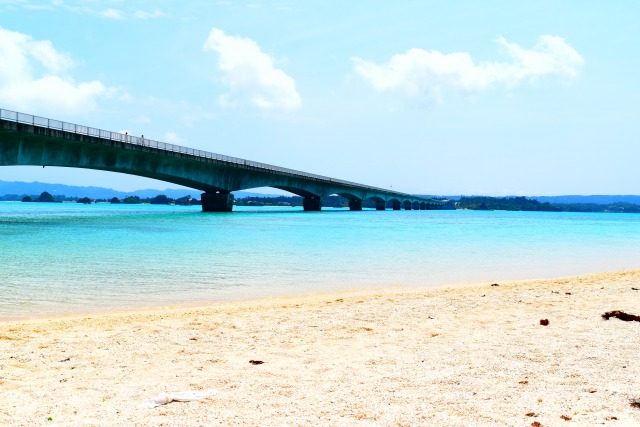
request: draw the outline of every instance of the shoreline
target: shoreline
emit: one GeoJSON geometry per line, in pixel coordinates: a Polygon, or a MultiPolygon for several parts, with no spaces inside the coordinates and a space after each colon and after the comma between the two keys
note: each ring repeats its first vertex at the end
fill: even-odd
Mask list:
{"type": "Polygon", "coordinates": [[[634,268],[614,271],[607,271],[551,277],[546,276],[522,279],[487,280],[475,282],[467,282],[463,281],[432,286],[404,285],[397,283],[381,283],[376,285],[350,288],[342,288],[338,287],[325,290],[301,290],[297,292],[281,289],[270,291],[263,291],[255,295],[247,296],[234,295],[197,301],[188,301],[171,304],[160,303],[147,305],[129,306],[102,306],[84,310],[77,309],[46,312],[17,316],[10,316],[0,317],[0,326],[9,323],[16,323],[94,318],[104,316],[127,316],[139,314],[155,314],[167,311],[197,310],[226,305],[255,304],[278,300],[328,298],[346,296],[369,295],[379,293],[406,293],[480,288],[496,281],[511,285],[552,282],[616,276],[622,274],[640,274],[640,269],[634,268]]]}
{"type": "Polygon", "coordinates": [[[551,279],[515,281],[429,288],[397,287],[332,291],[185,306],[163,306],[142,310],[21,320],[0,321],[0,424],[15,425],[198,425],[216,423],[231,425],[329,424],[334,425],[532,425],[563,425],[566,417],[579,424],[631,425],[640,423],[640,411],[629,403],[640,396],[637,346],[640,341],[640,323],[601,319],[601,313],[617,309],[640,315],[640,283],[640,269],[551,279]],[[173,403],[153,409],[140,409],[140,403],[163,392],[208,390],[217,389],[217,395],[199,401],[173,403]],[[540,326],[540,319],[549,319],[549,326],[540,326]],[[265,361],[259,365],[250,365],[249,360],[265,361]]]}

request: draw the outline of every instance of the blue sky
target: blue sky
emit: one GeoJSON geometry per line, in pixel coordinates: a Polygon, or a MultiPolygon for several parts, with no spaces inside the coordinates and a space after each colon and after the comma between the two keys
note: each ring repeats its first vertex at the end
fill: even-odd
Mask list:
{"type": "MultiPolygon", "coordinates": [[[[556,194],[640,194],[640,131],[638,126],[640,91],[640,3],[631,1],[440,2],[430,1],[252,1],[55,1],[0,0],[0,107],[133,134],[397,190],[425,194],[551,195],[556,194]]],[[[71,184],[108,186],[122,190],[174,187],[169,184],[124,175],[60,168],[2,167],[0,180],[44,181],[71,184]]]]}

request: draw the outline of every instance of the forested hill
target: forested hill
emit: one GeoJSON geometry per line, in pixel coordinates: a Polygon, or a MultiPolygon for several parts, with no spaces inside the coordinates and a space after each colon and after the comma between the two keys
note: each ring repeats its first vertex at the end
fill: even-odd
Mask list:
{"type": "Polygon", "coordinates": [[[541,202],[547,202],[553,204],[608,204],[623,203],[640,205],[640,196],[636,195],[562,195],[560,196],[535,196],[531,198],[541,202]]]}
{"type": "Polygon", "coordinates": [[[456,204],[456,209],[485,210],[528,211],[573,212],[613,212],[640,213],[640,204],[626,203],[620,202],[604,204],[592,203],[554,203],[542,202],[530,198],[522,197],[508,197],[502,198],[477,196],[479,197],[461,197],[456,204]]]}

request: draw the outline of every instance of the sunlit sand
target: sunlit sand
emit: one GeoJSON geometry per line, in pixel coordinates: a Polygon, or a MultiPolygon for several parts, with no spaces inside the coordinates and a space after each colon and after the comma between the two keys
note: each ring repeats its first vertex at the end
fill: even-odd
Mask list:
{"type": "Polygon", "coordinates": [[[640,322],[602,319],[604,311],[619,310],[640,315],[640,270],[551,280],[477,285],[445,289],[387,289],[221,303],[199,308],[164,308],[151,311],[0,323],[0,425],[512,425],[596,425],[639,425],[640,410],[631,404],[640,397],[638,352],[640,322]],[[154,408],[144,407],[144,402],[160,393],[211,390],[218,392],[200,400],[170,403],[154,408]],[[541,326],[540,319],[549,319],[549,326],[541,326]]]}

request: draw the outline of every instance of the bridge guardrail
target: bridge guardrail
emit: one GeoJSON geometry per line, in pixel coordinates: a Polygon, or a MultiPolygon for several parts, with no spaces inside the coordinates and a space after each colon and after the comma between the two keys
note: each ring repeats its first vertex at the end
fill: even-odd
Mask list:
{"type": "Polygon", "coordinates": [[[0,119],[46,128],[106,139],[120,142],[172,152],[190,155],[199,158],[227,162],[232,164],[252,167],[265,170],[284,173],[304,178],[337,184],[352,186],[394,194],[404,197],[410,196],[415,197],[408,194],[333,178],[268,164],[187,147],[121,133],[109,131],[28,114],[0,108],[0,119]]]}

